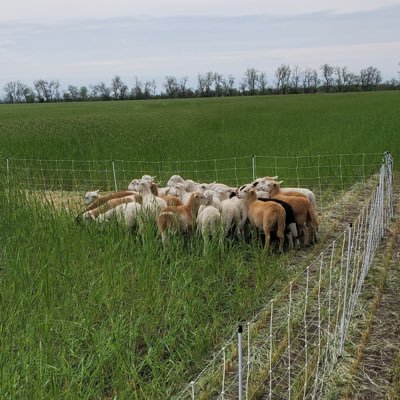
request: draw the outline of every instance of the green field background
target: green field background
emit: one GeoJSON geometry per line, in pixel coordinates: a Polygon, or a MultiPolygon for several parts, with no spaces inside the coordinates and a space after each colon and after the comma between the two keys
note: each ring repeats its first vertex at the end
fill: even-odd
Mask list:
{"type": "Polygon", "coordinates": [[[164,160],[195,160],[256,155],[268,155],[294,156],[339,153],[373,153],[388,150],[396,151],[400,142],[400,91],[387,92],[276,96],[140,101],[1,105],[0,110],[0,153],[5,157],[80,160],[102,160],[107,159],[159,161],[164,160]]]}

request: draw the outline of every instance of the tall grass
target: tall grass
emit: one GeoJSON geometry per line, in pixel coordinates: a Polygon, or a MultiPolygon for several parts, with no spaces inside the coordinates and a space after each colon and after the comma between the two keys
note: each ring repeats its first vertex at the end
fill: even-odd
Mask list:
{"type": "Polygon", "coordinates": [[[83,228],[75,224],[73,215],[26,197],[23,193],[12,190],[9,204],[1,192],[1,272],[0,290],[1,340],[0,367],[1,375],[0,398],[101,398],[128,397],[140,399],[165,398],[178,389],[196,372],[211,349],[226,337],[228,328],[257,309],[285,275],[286,258],[273,255],[267,260],[260,255],[261,245],[254,247],[239,243],[227,244],[224,255],[216,248],[210,248],[204,256],[202,240],[174,241],[171,251],[165,251],[158,236],[150,229],[145,241],[114,226],[101,230],[91,226],[83,228]]]}
{"type": "Polygon", "coordinates": [[[255,154],[262,155],[288,155],[292,156],[339,153],[369,153],[385,151],[390,144],[394,150],[400,143],[400,121],[398,117],[399,91],[388,92],[358,93],[306,96],[270,96],[203,99],[140,101],[10,105],[1,105],[0,110],[0,153],[7,157],[50,159],[91,160],[113,159],[158,161],[163,160],[191,160],[232,157],[255,154]]]}

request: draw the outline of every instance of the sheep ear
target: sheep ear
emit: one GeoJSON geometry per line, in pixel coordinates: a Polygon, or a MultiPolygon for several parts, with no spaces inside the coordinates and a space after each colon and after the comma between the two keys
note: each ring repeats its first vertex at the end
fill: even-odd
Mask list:
{"type": "Polygon", "coordinates": [[[94,192],[97,194],[100,192],[100,189],[99,189],[94,192]]]}
{"type": "Polygon", "coordinates": [[[277,174],[276,176],[270,178],[273,180],[279,179],[278,178],[277,174]]]}
{"type": "Polygon", "coordinates": [[[280,184],[279,185],[283,183],[285,181],[280,181],[276,183],[280,184]]]}

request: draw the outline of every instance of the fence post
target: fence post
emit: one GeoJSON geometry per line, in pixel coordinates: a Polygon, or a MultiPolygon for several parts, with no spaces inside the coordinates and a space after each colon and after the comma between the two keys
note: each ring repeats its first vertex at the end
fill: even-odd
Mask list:
{"type": "Polygon", "coordinates": [[[339,354],[342,354],[344,346],[345,333],[346,329],[346,307],[347,297],[348,283],[350,266],[351,256],[351,251],[352,229],[352,223],[350,223],[348,231],[348,247],[346,267],[346,271],[344,291],[343,304],[343,308],[342,319],[340,328],[341,332],[340,337],[340,341],[339,354]]]}
{"type": "Polygon", "coordinates": [[[256,178],[256,156],[254,155],[252,155],[252,172],[253,182],[256,178]]]}
{"type": "Polygon", "coordinates": [[[115,164],[114,160],[112,160],[112,164],[113,176],[114,181],[115,191],[118,191],[117,182],[116,177],[115,164]]]}
{"type": "Polygon", "coordinates": [[[242,383],[242,361],[243,357],[242,352],[242,338],[243,326],[240,324],[238,327],[238,400],[242,400],[242,394],[243,390],[242,383]]]}

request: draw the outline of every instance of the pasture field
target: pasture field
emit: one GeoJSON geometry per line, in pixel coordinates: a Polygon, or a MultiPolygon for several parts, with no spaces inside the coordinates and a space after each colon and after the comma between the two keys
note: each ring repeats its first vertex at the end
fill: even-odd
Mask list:
{"type": "Polygon", "coordinates": [[[273,96],[172,100],[11,105],[2,105],[0,109],[0,156],[7,157],[46,159],[95,160],[111,159],[160,161],[165,160],[197,160],[246,156],[252,154],[294,156],[339,153],[381,153],[389,148],[394,152],[400,145],[400,120],[398,116],[400,103],[400,91],[386,92],[356,93],[324,95],[273,96]]]}
{"type": "MultiPolygon", "coordinates": [[[[160,239],[150,225],[143,240],[112,225],[101,231],[94,226],[83,228],[75,224],[73,211],[55,206],[51,199],[45,203],[26,192],[16,179],[6,182],[4,172],[0,180],[3,187],[11,189],[0,191],[0,398],[63,398],[70,399],[110,398],[167,399],[203,368],[210,351],[223,342],[237,322],[253,315],[297,271],[292,254],[262,256],[260,242],[250,244],[227,241],[223,252],[216,247],[203,254],[202,240],[174,241],[169,251],[163,250],[160,239]]],[[[184,160],[242,156],[247,154],[282,155],[302,155],[396,151],[400,143],[399,92],[361,94],[177,100],[0,106],[0,152],[3,157],[82,160],[99,159],[152,160],[184,160]]],[[[327,190],[325,201],[339,197],[341,193],[327,190]]]]}

